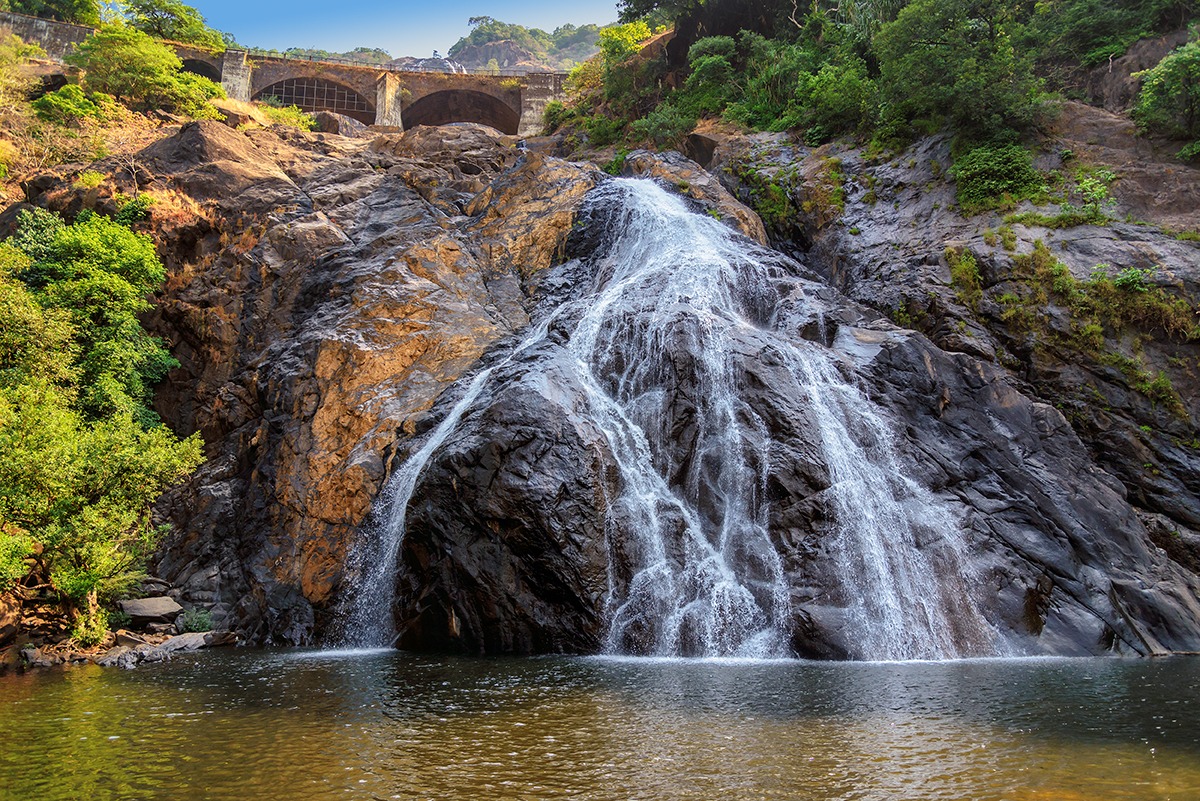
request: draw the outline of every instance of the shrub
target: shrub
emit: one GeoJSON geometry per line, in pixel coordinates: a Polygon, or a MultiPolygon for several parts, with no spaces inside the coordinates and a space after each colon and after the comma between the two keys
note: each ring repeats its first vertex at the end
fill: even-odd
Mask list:
{"type": "Polygon", "coordinates": [[[63,125],[77,125],[85,119],[103,120],[104,116],[101,106],[87,97],[82,88],[74,84],[69,84],[54,92],[50,92],[35,100],[31,105],[42,120],[63,125]]]}
{"type": "Polygon", "coordinates": [[[316,128],[317,122],[315,117],[294,105],[284,107],[266,104],[259,108],[272,123],[294,127],[301,130],[310,131],[316,128]]]}
{"type": "Polygon", "coordinates": [[[963,305],[976,312],[982,297],[982,283],[975,256],[968,250],[957,250],[949,248],[944,252],[950,267],[951,283],[955,287],[957,296],[963,305]]]}
{"type": "Polygon", "coordinates": [[[670,101],[661,104],[645,117],[632,123],[632,129],[635,136],[641,139],[651,141],[657,148],[678,147],[684,138],[696,126],[696,117],[680,108],[670,101]]]}
{"type": "Polygon", "coordinates": [[[1039,191],[1042,186],[1041,177],[1032,166],[1032,154],[1024,147],[1017,145],[1008,145],[1000,147],[986,146],[975,148],[956,158],[951,173],[955,179],[958,202],[965,212],[972,213],[1015,201],[1029,196],[1039,191]]]}
{"type": "Polygon", "coordinates": [[[559,101],[551,101],[547,105],[544,111],[543,118],[543,127],[545,135],[549,135],[554,133],[573,117],[573,111],[559,101]]]}
{"type": "Polygon", "coordinates": [[[1134,75],[1143,79],[1133,115],[1143,129],[1196,140],[1181,151],[1179,157],[1190,160],[1200,156],[1200,41],[1192,41],[1167,55],[1152,69],[1134,75]]]}
{"type": "Polygon", "coordinates": [[[210,611],[203,609],[188,609],[178,615],[175,622],[175,626],[180,633],[197,632],[207,632],[212,630],[213,624],[210,611]]]}

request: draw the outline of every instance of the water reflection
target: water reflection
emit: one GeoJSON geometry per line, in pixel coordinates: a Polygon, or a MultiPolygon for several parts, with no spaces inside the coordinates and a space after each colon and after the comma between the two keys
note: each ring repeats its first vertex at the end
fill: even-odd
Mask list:
{"type": "Polygon", "coordinates": [[[1038,660],[889,664],[582,659],[471,660],[408,655],[387,651],[344,653],[231,651],[198,655],[128,673],[94,668],[10,678],[0,683],[0,797],[52,799],[98,798],[705,799],[947,799],[981,801],[1200,799],[1200,661],[1038,660]]]}

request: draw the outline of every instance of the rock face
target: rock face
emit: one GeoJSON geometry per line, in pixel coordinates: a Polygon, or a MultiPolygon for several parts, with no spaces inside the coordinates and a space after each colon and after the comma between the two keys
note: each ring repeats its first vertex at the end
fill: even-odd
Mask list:
{"type": "MultiPolygon", "coordinates": [[[[640,537],[619,440],[595,412],[596,388],[582,378],[571,336],[612,274],[613,210],[589,193],[608,179],[598,170],[522,149],[517,140],[478,126],[425,127],[369,140],[192,122],[140,154],[141,185],[156,198],[152,223],[170,276],[150,322],[182,363],[159,393],[157,410],[178,432],[203,434],[209,459],[192,482],[165,497],[158,511],[175,529],[154,566],[187,606],[211,609],[215,624],[253,642],[304,643],[339,631],[339,602],[352,595],[360,574],[349,554],[386,525],[389,480],[463,397],[465,379],[493,369],[486,387],[427,462],[410,499],[392,612],[402,646],[488,653],[650,651],[659,626],[648,613],[611,636],[615,602],[643,591],[638,566],[656,563],[640,537]]],[[[697,443],[735,429],[752,479],[748,517],[778,559],[748,549],[732,557],[754,574],[741,585],[795,653],[821,657],[862,656],[851,620],[877,588],[847,584],[834,548],[851,513],[815,400],[784,353],[818,354],[830,397],[854,397],[886,422],[894,478],[885,479],[899,506],[937,509],[936,521],[906,518],[912,547],[924,553],[953,653],[1153,653],[1200,649],[1200,488],[1196,446],[1197,347],[1160,331],[1108,332],[1108,345],[1168,374],[1180,403],[1169,408],[1112,360],[1083,359],[1058,344],[1073,332],[1068,309],[1048,303],[1045,332],[1016,326],[1005,296],[1039,236],[1081,281],[1103,260],[1115,270],[1161,264],[1153,283],[1194,300],[1197,288],[1195,245],[1131,224],[1051,233],[1017,227],[1012,249],[984,238],[1001,220],[967,220],[953,213],[947,142],[929,139],[902,160],[875,165],[856,152],[809,151],[779,136],[743,141],[706,140],[712,175],[679,155],[630,154],[626,174],[649,177],[740,234],[735,329],[723,353],[741,405],[726,426],[698,425],[711,394],[687,309],[701,289],[670,309],[662,345],[646,354],[658,382],[630,407],[634,416],[652,407],[661,426],[646,457],[708,533],[722,518],[722,467],[697,443]],[[764,221],[742,204],[764,188],[737,165],[749,153],[798,179],[764,221]],[[950,281],[947,250],[974,254],[983,298],[967,305],[950,281]],[[969,610],[952,597],[964,574],[974,589],[969,610]],[[955,623],[957,611],[978,616],[985,633],[955,623]],[[961,548],[935,523],[953,519],[961,548]],[[836,174],[845,204],[830,205],[836,174]]],[[[29,182],[31,201],[66,212],[115,209],[112,196],[75,190],[71,171],[29,182]]],[[[670,544],[660,562],[683,569],[686,521],[667,496],[652,518],[670,544]]],[[[614,394],[639,357],[623,354],[596,372],[614,394]]],[[[849,438],[869,452],[882,429],[850,424],[849,438]]],[[[100,163],[124,190],[121,165],[100,163]]],[[[704,639],[684,626],[682,642],[704,639]]]]}
{"type": "MultiPolygon", "coordinates": [[[[967,613],[982,615],[983,632],[951,631],[949,650],[938,655],[1089,654],[1111,651],[1146,654],[1192,649],[1200,642],[1200,577],[1159,549],[1128,500],[1124,485],[1096,465],[1061,411],[1023,393],[1024,385],[1002,369],[965,353],[949,353],[816,282],[816,276],[744,241],[746,262],[777,263],[779,271],[764,298],[753,296],[763,277],[748,270],[736,284],[764,327],[735,327],[729,357],[735,360],[740,402],[759,421],[759,442],[746,441],[746,448],[769,451],[769,466],[761,473],[766,500],[749,517],[765,512],[771,545],[782,561],[792,652],[815,657],[876,656],[857,642],[865,635],[846,622],[856,595],[881,588],[848,587],[839,581],[832,544],[855,511],[836,502],[834,484],[843,481],[828,422],[800,385],[788,358],[770,357],[813,340],[865,389],[859,415],[878,408],[895,431],[896,463],[903,473],[937,496],[927,502],[898,489],[897,498],[928,510],[945,510],[963,533],[972,586],[945,584],[928,597],[904,597],[905,603],[926,603],[930,597],[951,611],[942,624],[953,629],[967,613]],[[955,610],[954,592],[971,593],[974,610],[955,610]]],[[[639,518],[622,518],[631,500],[621,486],[632,483],[582,383],[571,342],[580,332],[568,311],[557,319],[545,338],[490,378],[490,387],[463,417],[454,434],[435,452],[414,492],[403,547],[397,604],[403,644],[469,652],[596,651],[606,641],[607,595],[643,576],[621,578],[622,564],[637,564],[643,546],[635,531],[639,518]]],[[[686,312],[667,329],[680,331],[680,349],[668,353],[665,372],[655,372],[666,383],[641,388],[655,409],[661,396],[664,408],[649,416],[661,439],[647,428],[654,464],[697,518],[726,509],[711,497],[729,489],[695,462],[704,458],[704,398],[715,390],[697,362],[710,358],[687,331],[686,312]]],[[[604,244],[582,241],[574,251],[585,258],[552,272],[546,282],[575,288],[577,293],[603,282],[604,244]]],[[[663,571],[676,571],[673,592],[685,593],[687,536],[665,526],[663,571]]],[[[950,551],[937,543],[947,535],[912,519],[919,549],[947,555],[928,562],[932,571],[943,570],[950,551]]],[[[612,366],[619,387],[637,376],[627,366],[632,357],[652,362],[664,356],[644,351],[639,356],[618,351],[612,366]]],[[[618,643],[631,652],[656,652],[656,634],[633,632],[618,643]]],[[[633,308],[613,318],[643,325],[633,308]]],[[[845,392],[836,381],[821,392],[845,392]]],[[[606,301],[585,298],[583,309],[606,301]]],[[[886,553],[894,569],[902,557],[886,553]]]]}
{"type": "MultiPolygon", "coordinates": [[[[491,344],[528,324],[525,307],[538,271],[554,261],[574,220],[574,210],[599,172],[521,151],[514,140],[482,127],[417,128],[400,135],[357,141],[332,135],[232,130],[220,123],[189,124],[139,155],[144,191],[157,196],[155,228],[170,275],[150,325],[168,340],[181,363],[157,397],[162,418],[180,432],[201,431],[210,458],[190,485],[164,498],[161,512],[175,527],[154,571],[180,589],[185,605],[210,609],[217,627],[235,627],[250,641],[310,642],[318,610],[329,608],[343,576],[347,553],[410,434],[424,425],[422,416],[448,385],[472,367],[491,344]]],[[[48,176],[34,192],[36,202],[71,213],[83,202],[65,177],[48,176]]],[[[110,165],[115,188],[123,187],[119,166],[110,165]]],[[[105,212],[113,202],[103,195],[94,205],[105,212]]]]}

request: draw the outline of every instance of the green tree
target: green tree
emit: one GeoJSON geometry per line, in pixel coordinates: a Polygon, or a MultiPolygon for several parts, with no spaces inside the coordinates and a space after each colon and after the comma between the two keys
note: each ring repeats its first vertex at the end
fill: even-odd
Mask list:
{"type": "MultiPolygon", "coordinates": [[[[163,426],[138,418],[127,408],[87,409],[96,382],[90,361],[97,349],[136,351],[152,340],[137,324],[135,309],[145,308],[145,295],[160,286],[164,272],[147,240],[95,215],[69,227],[47,212],[24,215],[17,237],[0,244],[0,591],[6,590],[26,572],[24,561],[40,543],[40,572],[76,619],[75,637],[87,643],[99,639],[106,624],[102,605],[131,586],[162,533],[150,520],[151,505],[164,490],[190,473],[201,460],[201,443],[196,435],[182,441],[163,426]]],[[[104,380],[128,387],[146,379],[136,361],[125,361],[126,376],[112,363],[104,380]]]]}
{"type": "Polygon", "coordinates": [[[150,239],[99,215],[89,215],[73,226],[54,225],[55,216],[40,210],[22,212],[16,243],[33,262],[17,276],[28,285],[44,308],[62,310],[72,321],[82,385],[78,400],[79,409],[90,419],[103,419],[119,413],[128,415],[148,428],[159,421],[152,407],[152,389],[176,364],[160,341],[147,335],[137,317],[149,308],[146,296],[160,286],[166,276],[150,239]]]}
{"type": "Polygon", "coordinates": [[[159,39],[181,42],[221,51],[225,49],[225,42],[221,33],[209,27],[204,18],[197,9],[178,0],[124,0],[125,13],[131,26],[159,39]]]}
{"type": "Polygon", "coordinates": [[[1035,120],[1040,94],[1039,83],[1033,75],[1031,58],[1018,51],[1008,30],[1014,19],[1007,0],[914,0],[891,22],[883,25],[873,43],[881,74],[879,83],[883,104],[883,116],[891,134],[908,135],[912,126],[933,130],[947,125],[982,142],[1030,126],[1035,120]]]}
{"type": "Polygon", "coordinates": [[[9,10],[19,13],[85,25],[101,25],[101,3],[97,0],[8,0],[9,10]]]}
{"type": "Polygon", "coordinates": [[[1143,129],[1195,140],[1179,154],[1184,158],[1200,158],[1200,41],[1192,41],[1170,53],[1153,68],[1135,75],[1143,80],[1134,112],[1135,118],[1143,129]]]}
{"type": "Polygon", "coordinates": [[[209,99],[225,96],[220,86],[205,78],[181,71],[182,63],[172,49],[154,40],[144,32],[133,28],[109,27],[88,38],[66,57],[67,62],[85,70],[84,83],[92,90],[107,93],[140,109],[164,108],[193,116],[213,117],[215,113],[206,105],[209,99]]]}

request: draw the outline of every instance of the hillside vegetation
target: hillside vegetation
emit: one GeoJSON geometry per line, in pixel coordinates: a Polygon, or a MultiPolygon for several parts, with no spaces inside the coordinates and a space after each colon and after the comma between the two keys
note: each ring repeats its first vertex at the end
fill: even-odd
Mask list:
{"type": "MultiPolygon", "coordinates": [[[[570,103],[550,110],[547,121],[552,130],[570,122],[595,145],[649,143],[659,147],[677,146],[700,118],[721,118],[758,130],[795,132],[810,146],[850,135],[884,146],[902,145],[918,136],[949,129],[959,137],[960,147],[1012,145],[1041,126],[1054,115],[1056,92],[1071,93],[1070,76],[1081,69],[1108,61],[1145,36],[1182,27],[1196,19],[1196,0],[1057,0],[1036,4],[1007,0],[885,0],[881,2],[816,2],[801,8],[790,2],[749,3],[744,0],[716,0],[710,3],[627,0],[622,7],[627,21],[599,59],[575,70],[570,103]],[[652,33],[640,16],[668,13],[677,21],[674,38],[667,46],[640,53],[638,44],[652,33]]],[[[1137,118],[1148,131],[1195,141],[1198,134],[1197,44],[1192,43],[1149,72],[1137,118]]],[[[1182,155],[1194,157],[1194,146],[1182,155]]]]}

